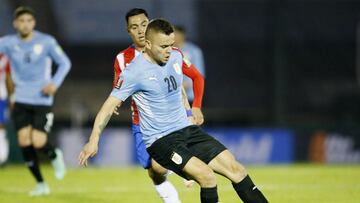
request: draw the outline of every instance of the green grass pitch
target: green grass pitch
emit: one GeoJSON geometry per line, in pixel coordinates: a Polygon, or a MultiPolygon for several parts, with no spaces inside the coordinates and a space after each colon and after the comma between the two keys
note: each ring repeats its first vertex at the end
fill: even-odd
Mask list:
{"type": "MultiPolygon", "coordinates": [[[[149,203],[162,202],[158,197],[145,170],[139,167],[123,168],[85,168],[69,169],[67,176],[63,181],[56,181],[52,175],[52,169],[48,166],[42,167],[43,173],[51,188],[51,195],[44,197],[28,197],[27,192],[34,186],[34,182],[25,167],[19,165],[17,166],[10,166],[0,169],[0,203],[133,203],[149,203]]],[[[346,166],[336,165],[329,166],[321,165],[294,165],[256,166],[248,167],[249,173],[258,186],[272,203],[360,203],[360,165],[350,165],[346,166]]],[[[186,188],[182,185],[182,181],[177,175],[173,174],[168,177],[174,184],[178,190],[183,203],[194,203],[199,202],[199,187],[196,185],[191,188],[186,188]]],[[[220,201],[223,203],[229,203],[240,202],[230,183],[222,177],[217,176],[220,201]]]]}

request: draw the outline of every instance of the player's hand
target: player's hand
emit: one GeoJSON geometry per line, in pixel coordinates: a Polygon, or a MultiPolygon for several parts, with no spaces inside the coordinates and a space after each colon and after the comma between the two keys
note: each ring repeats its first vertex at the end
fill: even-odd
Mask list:
{"type": "Polygon", "coordinates": [[[96,154],[98,150],[98,142],[96,141],[89,141],[84,147],[82,151],[81,151],[79,155],[78,160],[79,165],[86,166],[88,165],[88,159],[96,154]]]}
{"type": "Polygon", "coordinates": [[[196,124],[195,120],[193,116],[189,116],[188,119],[192,124],[196,125],[196,124]]]}
{"type": "Polygon", "coordinates": [[[55,84],[51,83],[47,84],[44,88],[43,86],[42,92],[44,95],[51,96],[55,94],[57,90],[57,88],[55,84]]]}
{"type": "Polygon", "coordinates": [[[194,185],[195,181],[193,180],[189,180],[183,179],[183,185],[184,183],[185,187],[190,188],[194,185]]]}
{"type": "Polygon", "coordinates": [[[194,119],[195,123],[193,124],[199,125],[203,124],[204,120],[204,119],[201,109],[196,107],[194,107],[192,108],[192,112],[194,119]]]}
{"type": "Polygon", "coordinates": [[[117,115],[119,115],[119,108],[122,106],[120,104],[116,106],[113,113],[117,115]]]}

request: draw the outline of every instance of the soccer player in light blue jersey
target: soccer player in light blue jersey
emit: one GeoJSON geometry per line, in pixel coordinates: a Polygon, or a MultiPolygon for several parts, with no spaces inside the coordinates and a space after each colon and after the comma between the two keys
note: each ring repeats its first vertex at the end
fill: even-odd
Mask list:
{"type": "Polygon", "coordinates": [[[219,203],[215,173],[222,175],[231,181],[236,192],[244,203],[267,203],[268,201],[254,184],[245,169],[223,145],[205,132],[198,126],[191,124],[187,118],[185,109],[182,102],[181,89],[184,71],[181,67],[183,56],[179,49],[173,49],[174,41],[174,30],[170,23],[161,19],[155,19],[148,24],[145,35],[146,43],[145,53],[136,57],[122,73],[117,86],[105,102],[96,117],[89,141],[79,155],[79,164],[86,165],[89,157],[94,156],[97,152],[100,135],[111,117],[115,108],[131,96],[137,104],[140,116],[140,125],[144,142],[151,157],[156,160],[159,164],[185,178],[193,178],[201,187],[200,198],[202,203],[219,203]]]}
{"type": "MultiPolygon", "coordinates": [[[[205,78],[205,65],[204,60],[203,53],[200,47],[186,39],[186,29],[182,26],[178,25],[176,26],[175,27],[175,46],[179,48],[183,53],[195,66],[204,78],[205,78]]],[[[185,76],[184,79],[183,85],[186,91],[187,97],[191,103],[194,99],[194,93],[192,89],[192,80],[189,78],[185,76]]]]}
{"type": "Polygon", "coordinates": [[[31,196],[38,196],[50,194],[50,189],[44,180],[40,171],[38,160],[35,149],[44,153],[51,159],[54,170],[55,177],[60,180],[64,178],[65,172],[65,167],[61,151],[50,144],[47,137],[51,130],[53,122],[54,116],[51,111],[54,95],[62,83],[69,70],[71,65],[69,59],[53,37],[35,30],[35,19],[34,12],[31,8],[25,7],[18,7],[14,13],[14,20],[13,24],[18,34],[3,36],[0,40],[0,53],[4,53],[9,57],[13,82],[15,86],[14,97],[15,102],[12,115],[20,147],[26,164],[36,180],[37,184],[35,188],[30,193],[31,196]],[[53,61],[57,66],[57,71],[53,76],[51,70],[53,61]]]}

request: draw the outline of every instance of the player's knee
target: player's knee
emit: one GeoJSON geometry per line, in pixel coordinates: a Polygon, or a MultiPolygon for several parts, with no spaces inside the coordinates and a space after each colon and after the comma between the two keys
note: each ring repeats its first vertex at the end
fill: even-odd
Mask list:
{"type": "Polygon", "coordinates": [[[43,147],[46,143],[47,141],[47,137],[45,133],[35,130],[34,129],[32,136],[32,143],[34,147],[35,148],[39,149],[43,147]]]}
{"type": "Polygon", "coordinates": [[[20,147],[24,147],[32,145],[31,144],[31,140],[30,136],[26,136],[24,135],[20,136],[19,134],[18,138],[18,142],[20,147]]]}
{"type": "Polygon", "coordinates": [[[212,187],[216,186],[216,178],[214,173],[212,169],[208,167],[203,167],[205,168],[201,169],[201,173],[197,175],[196,179],[199,183],[201,187],[212,187]]]}
{"type": "Polygon", "coordinates": [[[39,149],[43,147],[45,145],[46,141],[47,140],[41,139],[33,139],[32,143],[34,148],[39,149]]]}
{"type": "Polygon", "coordinates": [[[20,147],[24,147],[29,146],[32,144],[31,139],[31,138],[30,134],[26,134],[22,133],[24,134],[18,134],[18,143],[20,147]]]}
{"type": "Polygon", "coordinates": [[[247,174],[245,167],[235,160],[230,163],[229,164],[229,172],[233,177],[233,181],[238,182],[242,180],[247,174]]]}
{"type": "Polygon", "coordinates": [[[158,185],[162,183],[166,180],[166,176],[163,174],[153,170],[153,168],[149,168],[148,170],[148,174],[149,176],[152,180],[155,185],[158,185]]]}

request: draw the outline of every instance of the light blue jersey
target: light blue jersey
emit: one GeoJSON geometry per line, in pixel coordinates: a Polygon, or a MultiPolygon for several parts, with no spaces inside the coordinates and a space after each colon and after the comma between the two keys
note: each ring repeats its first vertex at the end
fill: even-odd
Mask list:
{"type": "Polygon", "coordinates": [[[15,101],[21,103],[33,105],[45,105],[49,106],[53,104],[53,96],[46,96],[41,93],[42,88],[48,84],[52,83],[59,87],[70,69],[71,64],[70,61],[57,42],[52,36],[36,31],[34,31],[33,38],[29,41],[22,41],[18,35],[10,35],[0,38],[0,53],[3,53],[9,57],[12,76],[15,86],[15,101]],[[52,62],[55,62],[57,69],[56,73],[52,76],[51,70],[52,62]]]}
{"type": "Polygon", "coordinates": [[[176,131],[191,125],[187,117],[185,109],[182,102],[181,89],[183,77],[182,68],[183,58],[181,53],[177,50],[173,50],[169,59],[166,65],[162,66],[150,62],[141,54],[132,61],[122,73],[118,82],[118,84],[113,90],[111,95],[123,101],[132,95],[135,102],[138,108],[140,117],[140,127],[146,147],[150,147],[153,142],[162,137],[176,131]]]}
{"type": "MultiPolygon", "coordinates": [[[[187,59],[189,59],[192,63],[202,75],[205,79],[205,68],[203,55],[202,51],[198,46],[194,44],[189,42],[185,42],[183,48],[182,46],[181,50],[187,59]]],[[[194,99],[194,95],[192,87],[192,80],[188,77],[184,76],[184,81],[188,82],[190,85],[189,85],[185,88],[187,96],[190,101],[193,101],[194,99]]]]}

